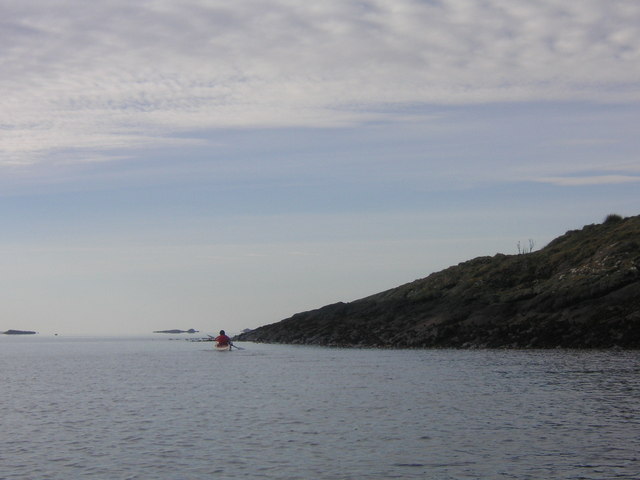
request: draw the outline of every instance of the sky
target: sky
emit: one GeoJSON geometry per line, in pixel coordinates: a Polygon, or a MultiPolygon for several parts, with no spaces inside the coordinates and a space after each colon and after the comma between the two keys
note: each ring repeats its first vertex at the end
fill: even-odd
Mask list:
{"type": "Polygon", "coordinates": [[[43,335],[101,335],[146,334],[156,330],[197,328],[202,334],[259,327],[330,303],[351,301],[392,288],[478,256],[518,253],[518,244],[540,248],[566,231],[601,222],[609,214],[640,215],[640,3],[636,0],[325,0],[317,3],[288,0],[112,0],[96,2],[73,0],[4,0],[0,10],[0,329],[36,330],[43,335]]]}

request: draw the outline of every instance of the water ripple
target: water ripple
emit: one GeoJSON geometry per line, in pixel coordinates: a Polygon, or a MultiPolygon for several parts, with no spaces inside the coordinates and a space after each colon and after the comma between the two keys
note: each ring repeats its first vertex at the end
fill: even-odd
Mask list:
{"type": "Polygon", "coordinates": [[[571,479],[636,478],[638,467],[640,403],[640,352],[380,351],[249,345],[245,351],[220,355],[188,342],[137,341],[29,342],[11,344],[4,340],[0,354],[4,376],[0,399],[2,410],[0,452],[3,479],[204,479],[289,479],[312,478],[320,480],[373,479],[525,479],[556,478],[571,479]]]}

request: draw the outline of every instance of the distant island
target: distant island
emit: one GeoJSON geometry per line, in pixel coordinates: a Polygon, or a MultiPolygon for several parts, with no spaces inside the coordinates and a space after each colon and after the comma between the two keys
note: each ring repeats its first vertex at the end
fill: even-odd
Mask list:
{"type": "Polygon", "coordinates": [[[33,331],[13,330],[11,329],[1,333],[8,335],[33,335],[37,333],[38,332],[33,331]]]}
{"type": "Polygon", "coordinates": [[[611,348],[640,349],[640,216],[624,218],[618,215],[609,215],[602,224],[593,224],[560,236],[538,251],[531,249],[512,255],[500,254],[472,259],[410,283],[349,303],[338,303],[294,315],[287,319],[238,335],[236,341],[359,347],[429,348],[611,348]]]}
{"type": "Polygon", "coordinates": [[[194,333],[198,333],[198,331],[192,328],[193,329],[185,330],[181,330],[177,329],[158,331],[154,331],[153,333],[177,334],[185,333],[192,334],[194,333]]]}

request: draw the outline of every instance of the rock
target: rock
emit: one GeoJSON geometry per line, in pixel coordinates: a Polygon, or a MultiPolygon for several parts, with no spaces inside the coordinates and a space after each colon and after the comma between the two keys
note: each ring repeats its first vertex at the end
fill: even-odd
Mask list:
{"type": "Polygon", "coordinates": [[[155,331],[152,333],[158,333],[173,334],[190,333],[188,334],[198,333],[198,331],[194,329],[184,330],[174,329],[172,330],[155,331]]]}
{"type": "Polygon", "coordinates": [[[11,329],[1,333],[8,335],[32,335],[37,333],[38,332],[32,331],[12,330],[11,329]]]}
{"type": "Polygon", "coordinates": [[[569,232],[551,242],[541,250],[528,253],[476,258],[399,287],[348,303],[338,303],[298,314],[274,324],[264,326],[237,336],[236,340],[297,344],[423,348],[437,347],[476,348],[640,348],[640,215],[623,219],[617,218],[569,232]]]}

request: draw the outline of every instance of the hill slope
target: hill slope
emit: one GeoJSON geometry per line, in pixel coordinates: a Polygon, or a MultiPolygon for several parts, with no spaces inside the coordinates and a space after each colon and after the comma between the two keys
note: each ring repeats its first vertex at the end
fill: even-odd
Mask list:
{"type": "Polygon", "coordinates": [[[565,347],[590,348],[640,348],[640,216],[625,218],[610,215],[604,223],[569,232],[553,241],[542,250],[525,254],[476,258],[399,287],[349,303],[339,303],[302,313],[238,336],[238,340],[277,343],[356,346],[418,347],[473,347],[542,348],[565,347]]]}

